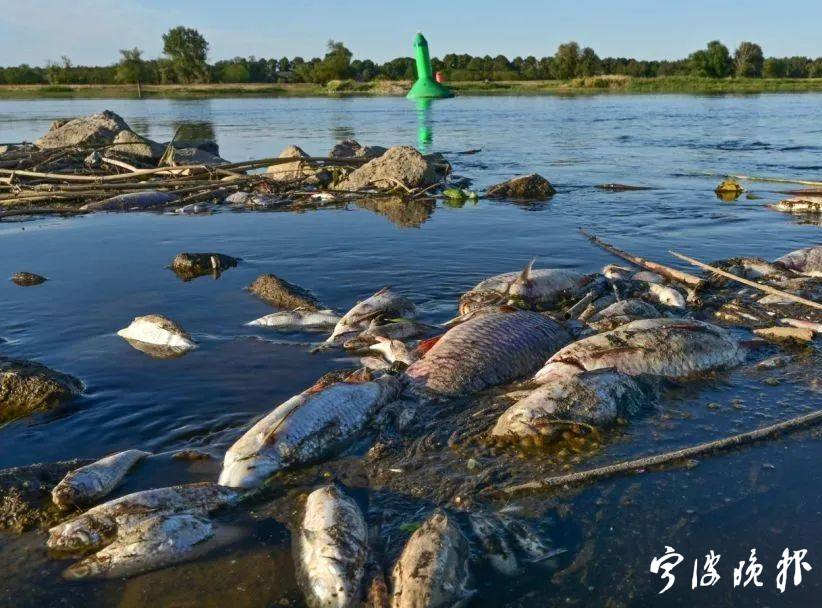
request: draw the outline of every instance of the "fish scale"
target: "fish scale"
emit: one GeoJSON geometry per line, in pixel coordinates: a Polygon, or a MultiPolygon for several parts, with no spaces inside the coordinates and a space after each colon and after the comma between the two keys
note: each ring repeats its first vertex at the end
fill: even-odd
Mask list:
{"type": "Polygon", "coordinates": [[[414,387],[430,393],[451,396],[475,392],[491,386],[508,382],[531,372],[540,362],[541,358],[554,352],[570,340],[569,334],[555,321],[541,314],[525,311],[492,313],[471,319],[449,330],[423,358],[409,367],[406,374],[414,387]]]}

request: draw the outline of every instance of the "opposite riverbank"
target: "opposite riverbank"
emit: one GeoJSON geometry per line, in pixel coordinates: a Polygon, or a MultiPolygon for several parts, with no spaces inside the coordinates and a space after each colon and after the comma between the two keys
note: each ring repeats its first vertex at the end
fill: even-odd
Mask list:
{"type": "MultiPolygon", "coordinates": [[[[722,79],[674,76],[669,77],[641,78],[622,76],[600,76],[564,81],[497,81],[449,82],[449,86],[460,95],[502,95],[583,94],[613,92],[624,93],[743,94],[793,92],[822,92],[822,78],[805,79],[733,78],[722,79]]],[[[348,95],[403,96],[412,84],[407,81],[375,81],[371,82],[333,81],[326,86],[310,83],[266,83],[142,85],[140,93],[145,98],[184,98],[302,96],[307,97],[348,95]]],[[[136,85],[0,85],[0,99],[65,98],[138,98],[138,91],[136,85]]]]}

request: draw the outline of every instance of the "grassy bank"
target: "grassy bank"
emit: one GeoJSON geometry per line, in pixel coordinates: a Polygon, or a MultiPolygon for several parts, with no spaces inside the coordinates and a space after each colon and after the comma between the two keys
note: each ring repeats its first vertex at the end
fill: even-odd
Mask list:
{"type": "MultiPolygon", "coordinates": [[[[458,94],[506,94],[521,95],[615,93],[675,93],[698,94],[733,93],[813,92],[822,92],[822,79],[749,79],[741,78],[717,79],[681,76],[649,78],[638,78],[623,76],[601,76],[561,81],[448,82],[458,94]]],[[[167,85],[142,85],[142,98],[186,98],[300,96],[329,96],[352,95],[389,96],[403,95],[410,87],[411,82],[374,82],[334,81],[325,86],[307,83],[276,83],[167,85]]],[[[132,85],[0,85],[0,99],[65,98],[137,98],[137,87],[132,85]]]]}

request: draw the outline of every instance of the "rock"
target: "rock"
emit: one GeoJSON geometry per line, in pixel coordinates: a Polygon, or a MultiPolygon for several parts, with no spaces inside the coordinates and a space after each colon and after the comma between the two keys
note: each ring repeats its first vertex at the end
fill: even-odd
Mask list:
{"type": "Polygon", "coordinates": [[[777,327],[773,327],[754,329],[754,333],[759,336],[768,340],[781,341],[809,342],[813,340],[814,333],[813,330],[807,328],[785,327],[777,327]]]}
{"type": "MultiPolygon", "coordinates": [[[[307,178],[315,173],[315,168],[307,161],[296,160],[293,162],[271,165],[266,169],[266,176],[277,181],[288,182],[307,178]]],[[[309,155],[299,147],[294,145],[290,145],[283,150],[278,158],[286,159],[287,158],[302,159],[309,158],[309,155]]]]}
{"type": "Polygon", "coordinates": [[[534,173],[532,174],[515,177],[505,182],[489,187],[486,192],[486,198],[494,198],[516,200],[543,200],[552,196],[556,191],[548,180],[538,174],[534,173]]]}
{"type": "Polygon", "coordinates": [[[171,268],[182,280],[190,280],[197,277],[214,273],[219,273],[230,268],[237,266],[239,259],[230,256],[218,253],[190,253],[184,252],[176,255],[171,264],[171,268]]]}
{"type": "Polygon", "coordinates": [[[34,143],[41,149],[51,149],[69,146],[90,147],[106,146],[112,143],[121,131],[131,131],[128,125],[119,115],[107,110],[100,113],[64,121],[55,121],[48,132],[34,143]]]}
{"type": "Polygon", "coordinates": [[[24,272],[17,272],[12,276],[11,280],[16,284],[20,286],[33,286],[41,284],[47,280],[45,277],[34,273],[24,272]]]}
{"type": "Polygon", "coordinates": [[[353,139],[348,139],[337,142],[328,155],[331,158],[375,158],[380,156],[388,150],[381,146],[364,146],[353,139]]]}
{"type": "Polygon", "coordinates": [[[171,151],[170,158],[166,159],[165,165],[172,166],[198,165],[215,166],[223,165],[230,163],[226,159],[222,158],[217,155],[203,149],[194,147],[184,148],[175,148],[171,151]]]}
{"type": "Polygon", "coordinates": [[[105,199],[88,203],[80,207],[80,210],[87,211],[124,211],[139,210],[163,205],[177,201],[179,197],[177,195],[165,192],[150,190],[118,195],[105,199]]]}
{"type": "Polygon", "coordinates": [[[171,458],[177,460],[193,461],[204,460],[209,460],[213,459],[212,455],[196,449],[189,449],[180,450],[172,454],[171,458]]]}
{"type": "Polygon", "coordinates": [[[63,478],[67,473],[94,461],[87,459],[35,464],[25,466],[0,470],[0,529],[21,533],[35,527],[47,528],[62,519],[60,511],[51,501],[51,491],[63,478]]]}
{"type": "Polygon", "coordinates": [[[381,156],[372,160],[355,170],[344,180],[336,186],[341,190],[359,190],[365,188],[390,189],[398,187],[398,184],[410,189],[430,186],[438,182],[437,167],[411,146],[396,146],[389,149],[381,156]]]}
{"type": "Polygon", "coordinates": [[[128,130],[123,130],[116,135],[113,142],[116,145],[110,149],[112,155],[117,156],[123,156],[137,159],[146,162],[156,162],[161,158],[164,152],[164,146],[158,143],[143,137],[132,131],[128,130]]]}
{"type": "Polygon", "coordinates": [[[18,418],[31,414],[37,411],[49,409],[79,394],[83,388],[82,383],[72,376],[58,372],[36,362],[7,358],[0,358],[0,424],[18,418]]]}
{"type": "Polygon", "coordinates": [[[248,288],[250,292],[275,307],[288,310],[299,308],[310,311],[316,311],[320,310],[318,302],[314,296],[306,290],[290,283],[272,274],[265,274],[258,277],[248,288]]]}

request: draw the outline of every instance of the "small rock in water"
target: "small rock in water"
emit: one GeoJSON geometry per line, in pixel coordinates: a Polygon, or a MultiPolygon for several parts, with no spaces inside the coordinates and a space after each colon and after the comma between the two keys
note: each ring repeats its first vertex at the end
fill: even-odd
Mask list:
{"type": "Polygon", "coordinates": [[[187,281],[200,276],[216,273],[218,274],[223,271],[236,266],[239,260],[230,256],[218,253],[190,253],[184,252],[176,255],[171,264],[171,269],[182,279],[187,281]]]}
{"type": "Polygon", "coordinates": [[[515,177],[505,182],[489,187],[486,192],[486,197],[491,198],[517,200],[521,201],[542,200],[549,198],[557,192],[547,179],[536,173],[527,175],[515,177]]]}
{"type": "Polygon", "coordinates": [[[269,166],[266,170],[266,177],[275,181],[284,182],[290,182],[304,179],[314,174],[316,169],[311,162],[304,159],[311,158],[306,152],[296,145],[290,145],[283,150],[279,156],[280,159],[294,159],[294,162],[280,163],[269,166]]]}
{"type": "Polygon", "coordinates": [[[289,310],[300,309],[315,312],[320,310],[317,300],[311,293],[304,289],[272,274],[260,275],[248,288],[250,292],[274,307],[289,310]]]}
{"type": "Polygon", "coordinates": [[[47,280],[45,277],[34,273],[26,272],[17,272],[12,276],[11,280],[16,284],[20,286],[33,286],[41,284],[47,280]]]}
{"type": "Polygon", "coordinates": [[[358,141],[350,139],[337,142],[328,155],[331,158],[375,158],[380,156],[385,153],[387,149],[381,146],[363,146],[358,141]]]}
{"type": "Polygon", "coordinates": [[[382,155],[372,160],[355,170],[336,187],[341,190],[358,190],[366,188],[385,189],[397,188],[399,184],[410,189],[430,186],[438,182],[437,169],[435,163],[426,158],[415,149],[409,146],[396,146],[389,149],[382,155]]]}
{"type": "Polygon", "coordinates": [[[36,362],[0,357],[0,423],[2,423],[54,407],[79,394],[83,388],[82,383],[72,376],[58,372],[36,362]]]}

